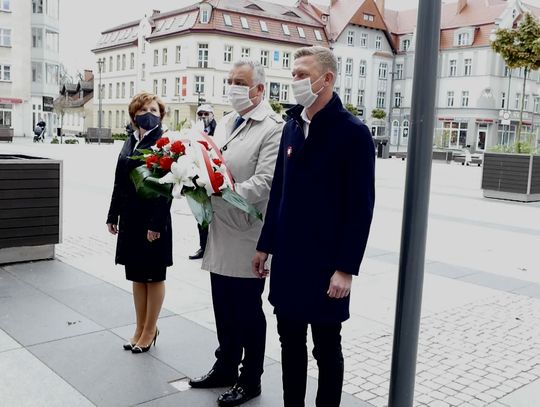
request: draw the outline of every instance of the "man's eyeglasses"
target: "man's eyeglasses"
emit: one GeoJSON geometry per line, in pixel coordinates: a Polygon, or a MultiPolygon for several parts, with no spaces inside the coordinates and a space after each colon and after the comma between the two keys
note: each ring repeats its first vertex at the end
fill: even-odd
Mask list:
{"type": "Polygon", "coordinates": [[[208,116],[211,114],[208,112],[199,112],[196,114],[200,117],[204,116],[208,116]]]}

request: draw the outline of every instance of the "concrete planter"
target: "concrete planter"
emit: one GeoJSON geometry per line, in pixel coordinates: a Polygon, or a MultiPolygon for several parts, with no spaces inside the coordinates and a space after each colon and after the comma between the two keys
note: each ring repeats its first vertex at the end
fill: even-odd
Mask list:
{"type": "Polygon", "coordinates": [[[61,242],[62,210],[62,161],[19,155],[0,155],[0,264],[16,262],[54,258],[54,244],[61,242]]]}
{"type": "Polygon", "coordinates": [[[484,193],[484,197],[511,200],[525,202],[540,201],[540,156],[534,156],[522,154],[496,153],[489,153],[485,152],[484,157],[482,183],[482,188],[484,193]]]}

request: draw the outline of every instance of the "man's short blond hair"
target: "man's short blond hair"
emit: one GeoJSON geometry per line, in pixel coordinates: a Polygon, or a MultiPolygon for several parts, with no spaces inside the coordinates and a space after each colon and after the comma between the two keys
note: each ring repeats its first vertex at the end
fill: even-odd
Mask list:
{"type": "Polygon", "coordinates": [[[337,74],[337,60],[335,56],[331,50],[325,47],[319,46],[313,46],[309,47],[303,47],[298,49],[294,54],[294,60],[306,56],[314,56],[320,68],[322,73],[329,71],[333,73],[335,78],[337,74]]]}

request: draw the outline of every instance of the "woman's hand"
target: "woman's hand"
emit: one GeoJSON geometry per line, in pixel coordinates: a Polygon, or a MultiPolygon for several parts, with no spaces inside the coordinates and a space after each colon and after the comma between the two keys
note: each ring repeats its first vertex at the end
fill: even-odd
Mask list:
{"type": "Polygon", "coordinates": [[[117,235],[118,231],[118,228],[116,224],[107,223],[108,230],[111,234],[116,235],[117,235]]]}
{"type": "Polygon", "coordinates": [[[149,230],[148,229],[147,236],[147,240],[150,242],[152,242],[160,238],[160,232],[156,232],[149,230]]]}

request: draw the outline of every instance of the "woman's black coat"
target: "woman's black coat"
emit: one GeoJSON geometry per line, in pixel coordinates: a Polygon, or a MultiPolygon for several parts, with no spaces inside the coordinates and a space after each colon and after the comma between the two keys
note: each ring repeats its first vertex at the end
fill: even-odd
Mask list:
{"type": "MultiPolygon", "coordinates": [[[[135,136],[130,136],[125,142],[119,155],[115,173],[114,185],[107,223],[117,224],[119,229],[115,260],[117,264],[139,265],[143,267],[154,266],[172,266],[172,240],[171,217],[170,213],[171,201],[165,198],[147,199],[142,198],[137,195],[134,185],[130,179],[129,174],[136,167],[145,164],[141,161],[133,160],[129,156],[139,154],[138,151],[133,152],[136,143],[135,136]],[[160,238],[152,242],[147,241],[147,235],[148,229],[160,233],[160,238]]],[[[162,136],[161,128],[156,128],[146,135],[137,146],[137,150],[150,148],[162,136]]]]}

